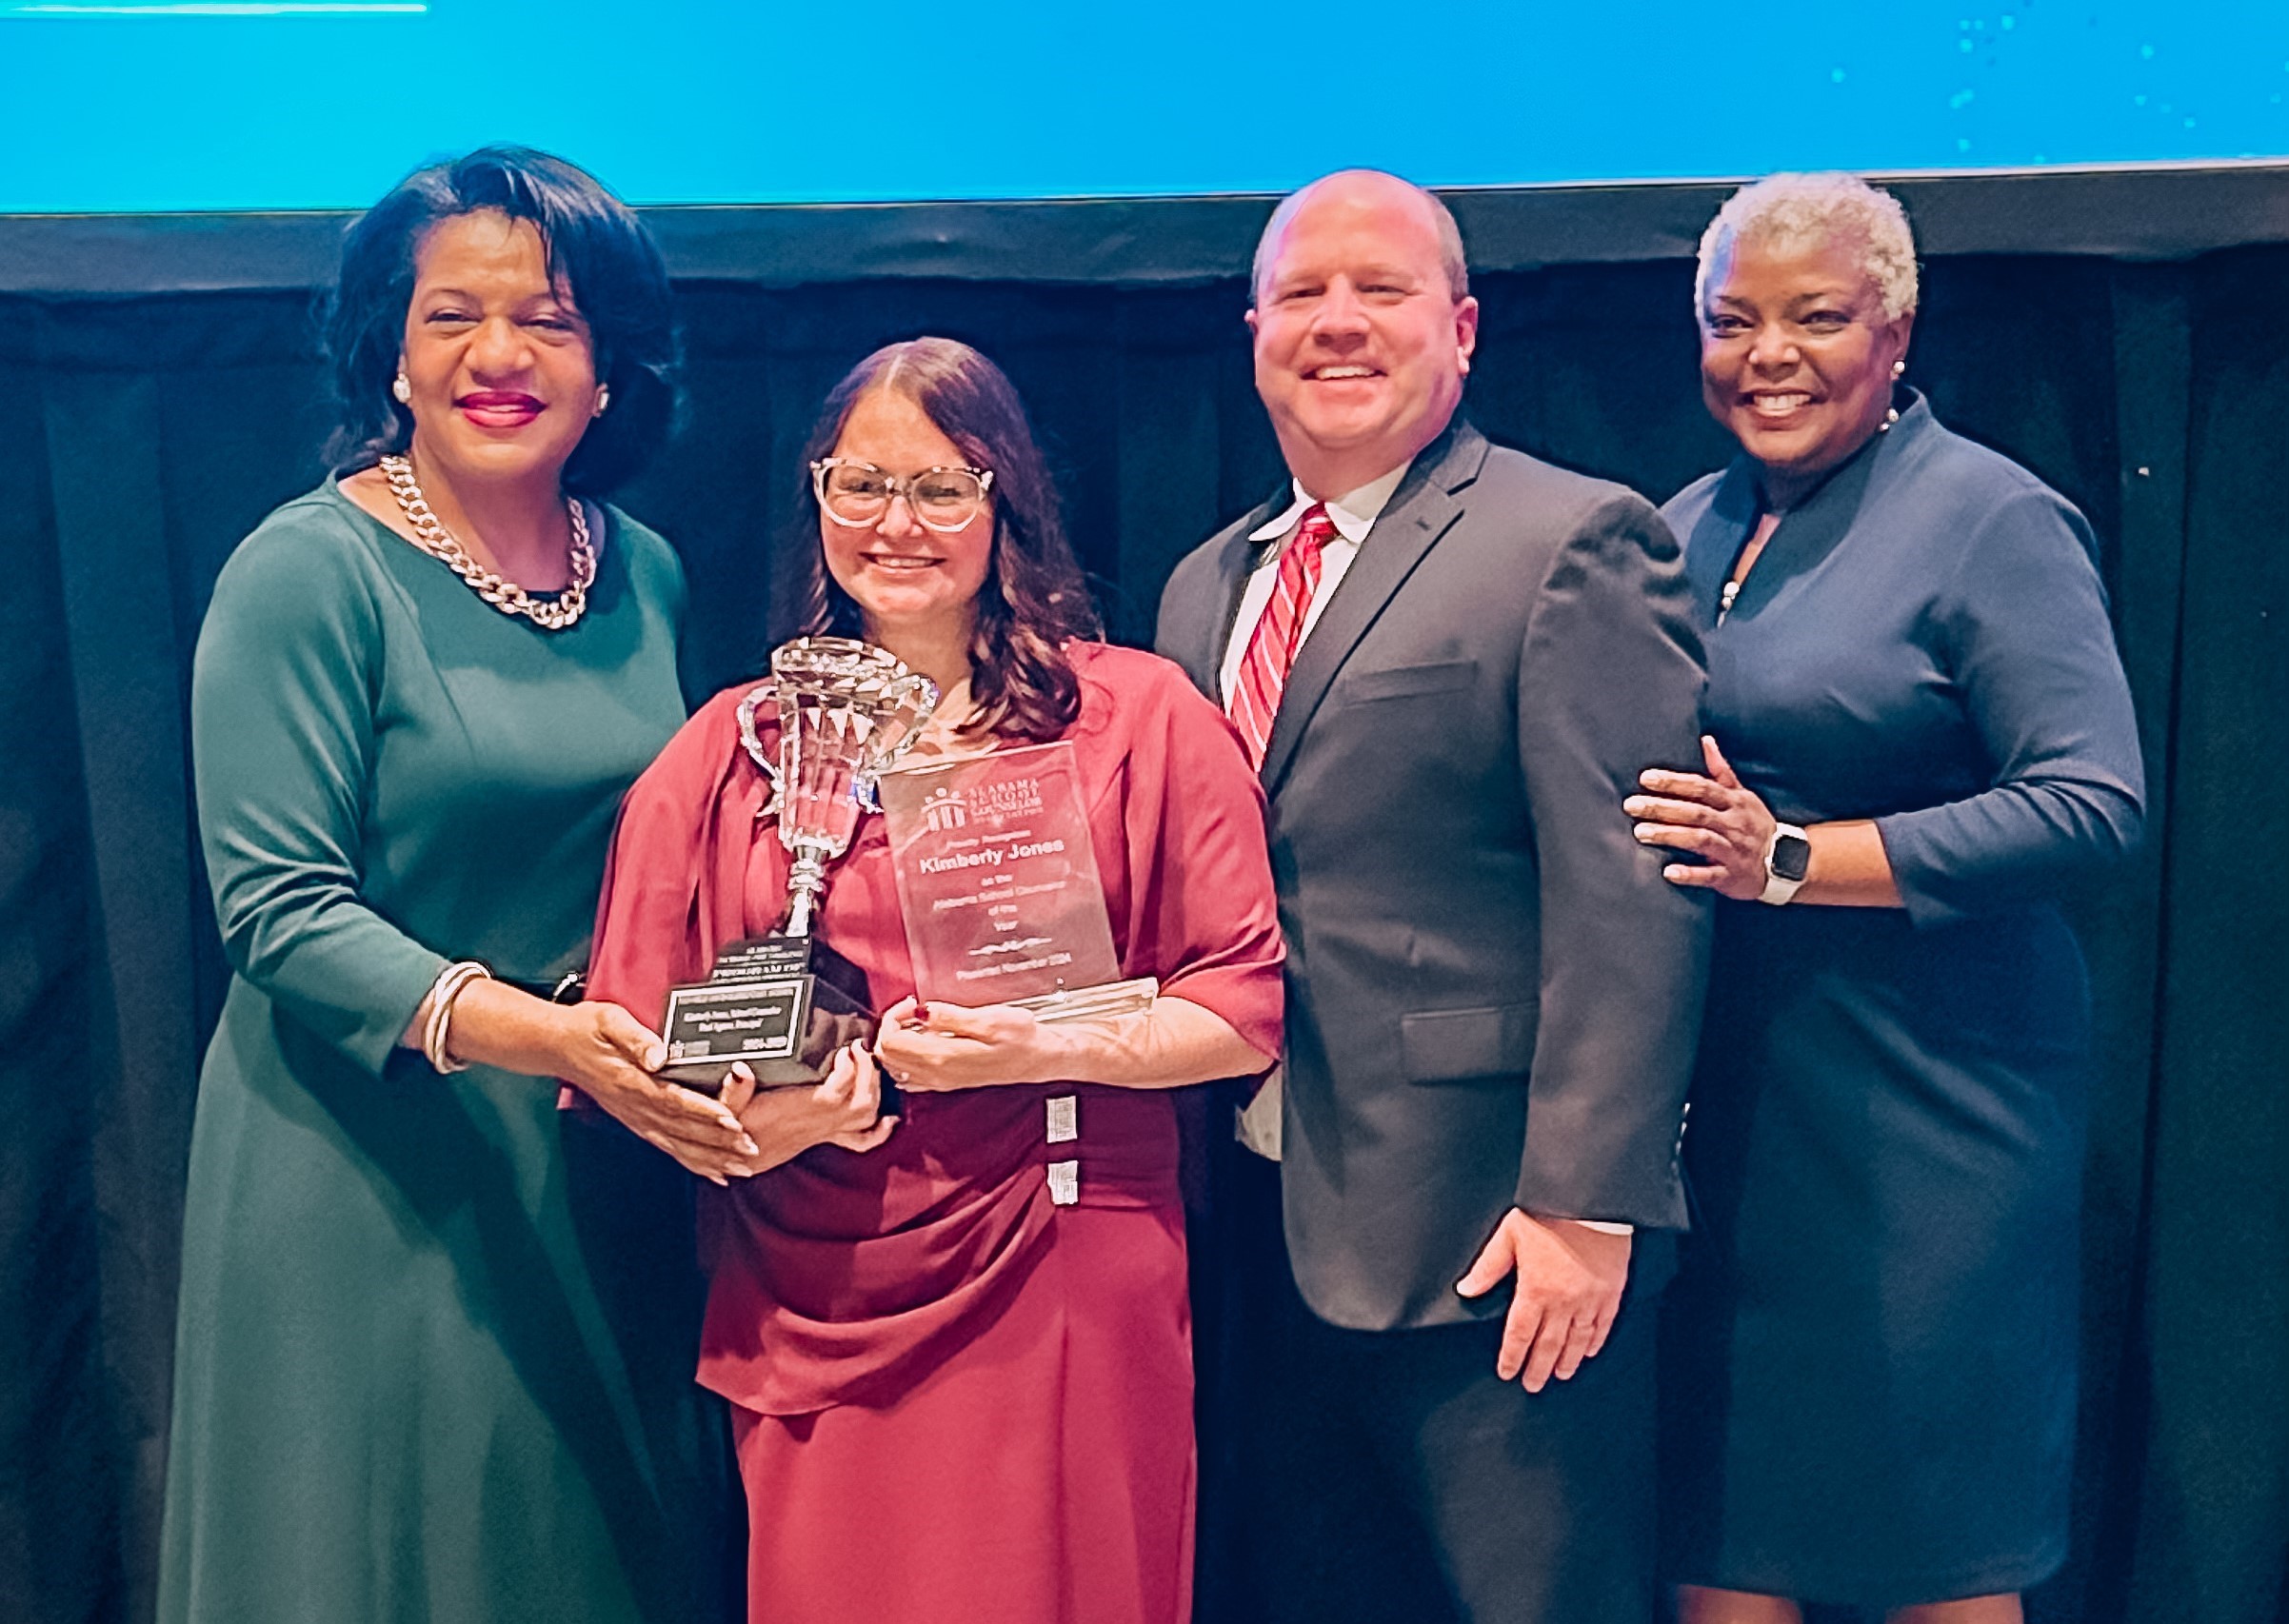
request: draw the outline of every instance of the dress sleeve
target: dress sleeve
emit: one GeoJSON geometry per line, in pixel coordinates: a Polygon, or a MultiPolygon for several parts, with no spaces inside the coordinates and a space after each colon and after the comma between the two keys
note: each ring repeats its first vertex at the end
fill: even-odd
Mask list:
{"type": "Polygon", "coordinates": [[[1157,976],[1163,995],[1197,1003],[1222,1018],[1269,1063],[1280,1052],[1284,1014],[1283,942],[1266,844],[1263,790],[1230,725],[1172,666],[1165,666],[1151,724],[1131,742],[1129,792],[1123,805],[1132,900],[1125,965],[1130,974],[1157,976]]]}
{"type": "Polygon", "coordinates": [[[362,832],[376,754],[375,707],[382,682],[383,634],[378,606],[335,540],[309,527],[282,526],[249,538],[221,575],[196,647],[191,699],[193,767],[202,841],[226,955],[235,971],[362,1066],[378,1075],[446,961],[375,911],[362,895],[362,832]]]}
{"type": "Polygon", "coordinates": [[[2046,491],[2029,490],[1999,505],[1966,547],[1939,607],[1944,652],[1988,761],[1992,787],[1960,801],[1880,818],[1877,826],[1907,910],[1919,925],[1942,923],[2050,899],[2070,881],[2130,851],[2141,835],[2143,779],[2134,715],[2095,564],[2095,543],[2079,514],[2046,491]]]}

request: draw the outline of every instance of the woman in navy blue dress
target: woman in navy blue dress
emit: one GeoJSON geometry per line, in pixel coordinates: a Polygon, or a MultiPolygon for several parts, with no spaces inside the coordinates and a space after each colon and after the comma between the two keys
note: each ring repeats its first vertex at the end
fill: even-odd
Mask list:
{"type": "Polygon", "coordinates": [[[2135,725],[2084,519],[2015,463],[1950,433],[1899,379],[1916,314],[1915,248],[1897,202],[1847,176],[1775,177],[1736,194],[1703,237],[1698,287],[1705,402],[1744,453],[1666,506],[1710,626],[1705,776],[1649,771],[1626,806],[1643,842],[1683,853],[1666,876],[1723,896],[1685,1155],[1702,1219],[1671,1301],[1664,1403],[1667,1545],[1683,1624],[1796,1624],[1801,1601],[1849,1603],[1918,1624],[2016,1624],[2020,1594],[2063,1560],[2075,1395],[2078,1218],[2089,1022],[2084,965],[2056,901],[2139,838],[2143,786],[2135,725]]]}

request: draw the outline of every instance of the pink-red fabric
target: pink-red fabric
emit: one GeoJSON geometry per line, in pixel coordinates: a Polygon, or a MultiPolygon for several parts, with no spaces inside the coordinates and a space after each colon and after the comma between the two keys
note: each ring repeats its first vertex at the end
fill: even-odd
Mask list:
{"type": "Polygon", "coordinates": [[[1321,578],[1324,546],[1336,530],[1324,504],[1305,508],[1277,567],[1272,594],[1252,632],[1227,708],[1248,752],[1251,766],[1260,767],[1265,755],[1284,689],[1302,640],[1304,624],[1321,578]]]}
{"type": "MultiPolygon", "coordinates": [[[[742,1462],[749,1476],[753,1618],[994,1620],[1016,1624],[1179,1623],[1188,1606],[1192,1470],[1188,1339],[1174,1114],[1166,1093],[1063,1083],[906,1097],[901,1124],[884,1148],[865,1156],[826,1146],[703,1200],[710,1289],[699,1379],[738,1406],[742,1462]],[[1046,1143],[1046,1099],[1078,1095],[1078,1140],[1046,1143]],[[1079,1160],[1079,1204],[1051,1203],[1045,1164],[1079,1160]]],[[[1123,971],[1218,1013],[1268,1060],[1280,1041],[1282,948],[1264,841],[1262,794],[1236,733],[1171,664],[1140,652],[1078,643],[1069,649],[1084,693],[1073,742],[1123,971]]],[[[718,946],[772,929],[785,912],[786,856],[762,809],[768,786],[739,745],[734,690],[706,704],[631,790],[614,836],[588,988],[655,1024],[670,984],[704,978],[718,946]]],[[[819,934],[866,973],[880,1007],[911,992],[911,971],[882,820],[866,818],[850,852],[831,868],[819,934]]]]}
{"type": "Polygon", "coordinates": [[[893,1406],[845,1405],[796,1417],[734,1409],[734,1439],[750,1507],[750,1619],[924,1623],[1184,1624],[1189,1616],[1195,1473],[1182,1216],[1165,1201],[1145,1209],[1058,1208],[1054,1239],[1008,1307],[893,1406]]]}

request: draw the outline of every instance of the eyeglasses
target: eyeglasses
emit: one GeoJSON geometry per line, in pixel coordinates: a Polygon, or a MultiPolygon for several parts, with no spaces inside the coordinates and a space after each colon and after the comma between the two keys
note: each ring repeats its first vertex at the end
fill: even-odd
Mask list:
{"type": "Polygon", "coordinates": [[[895,497],[904,495],[915,518],[928,529],[948,533],[965,529],[983,508],[993,481],[993,472],[964,466],[932,467],[906,477],[894,476],[866,462],[831,456],[810,464],[815,497],[826,513],[840,524],[857,527],[879,524],[895,497]]]}

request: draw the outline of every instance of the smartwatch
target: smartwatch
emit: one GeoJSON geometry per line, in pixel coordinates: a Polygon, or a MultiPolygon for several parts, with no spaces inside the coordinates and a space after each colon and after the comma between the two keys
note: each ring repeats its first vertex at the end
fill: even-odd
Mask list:
{"type": "Polygon", "coordinates": [[[1763,903],[1780,905],[1789,902],[1804,881],[1808,871],[1811,849],[1807,835],[1801,827],[1778,822],[1765,853],[1766,883],[1758,900],[1763,903]]]}

